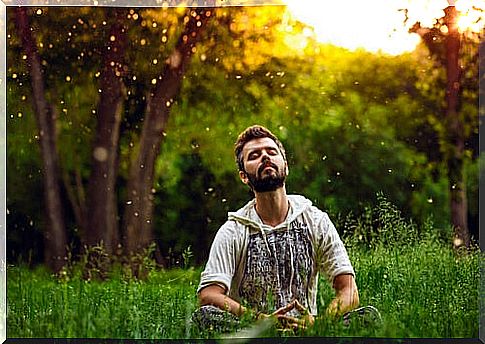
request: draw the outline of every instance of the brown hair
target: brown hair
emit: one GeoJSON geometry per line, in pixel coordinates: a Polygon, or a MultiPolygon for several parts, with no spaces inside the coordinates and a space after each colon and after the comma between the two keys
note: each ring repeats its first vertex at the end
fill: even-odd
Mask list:
{"type": "Polygon", "coordinates": [[[239,135],[237,140],[235,144],[235,156],[238,167],[240,171],[244,171],[244,162],[242,153],[244,145],[248,142],[255,139],[268,137],[274,141],[277,145],[285,161],[286,161],[285,149],[280,141],[271,131],[264,127],[259,125],[254,125],[247,128],[239,135]]]}

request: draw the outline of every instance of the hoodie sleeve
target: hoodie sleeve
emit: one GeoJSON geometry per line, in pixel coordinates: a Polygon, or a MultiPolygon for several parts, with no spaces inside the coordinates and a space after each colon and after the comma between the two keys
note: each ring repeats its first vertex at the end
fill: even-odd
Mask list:
{"type": "Polygon", "coordinates": [[[232,282],[236,267],[236,258],[237,254],[236,250],[237,244],[236,242],[237,238],[236,227],[233,221],[228,221],[218,230],[211,247],[208,260],[204,270],[201,274],[201,279],[197,290],[197,294],[202,289],[212,284],[216,284],[223,285],[226,289],[226,294],[230,292],[232,282]]]}
{"type": "Polygon", "coordinates": [[[350,261],[345,247],[335,227],[325,212],[318,224],[318,229],[321,238],[318,247],[319,266],[331,284],[335,277],[341,274],[351,274],[356,276],[350,261]]]}

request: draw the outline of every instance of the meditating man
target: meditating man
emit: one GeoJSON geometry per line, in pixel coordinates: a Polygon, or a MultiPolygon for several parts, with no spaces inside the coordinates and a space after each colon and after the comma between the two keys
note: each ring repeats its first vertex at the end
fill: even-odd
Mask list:
{"type": "Polygon", "coordinates": [[[313,206],[311,201],[300,195],[286,195],[285,181],[288,174],[288,165],[283,145],[274,134],[264,127],[255,125],[248,128],[240,134],[235,145],[235,153],[241,181],[250,187],[254,194],[254,199],[237,211],[228,213],[228,219],[218,231],[212,244],[207,264],[201,275],[198,294],[201,307],[196,312],[194,318],[200,323],[210,324],[215,319],[224,319],[224,313],[236,320],[248,312],[258,318],[274,317],[283,328],[301,328],[313,324],[317,311],[318,275],[322,272],[337,293],[326,309],[327,316],[341,315],[359,306],[359,297],[354,271],[345,248],[334,226],[326,213],[313,206]]]}

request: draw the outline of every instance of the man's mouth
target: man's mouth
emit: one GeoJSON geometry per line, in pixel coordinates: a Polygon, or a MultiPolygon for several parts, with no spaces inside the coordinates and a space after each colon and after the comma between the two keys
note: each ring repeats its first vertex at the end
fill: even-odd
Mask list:
{"type": "Polygon", "coordinates": [[[276,171],[278,171],[278,169],[276,165],[270,162],[265,162],[267,163],[262,164],[260,168],[258,170],[258,174],[261,175],[264,170],[268,168],[272,168],[276,171]]]}

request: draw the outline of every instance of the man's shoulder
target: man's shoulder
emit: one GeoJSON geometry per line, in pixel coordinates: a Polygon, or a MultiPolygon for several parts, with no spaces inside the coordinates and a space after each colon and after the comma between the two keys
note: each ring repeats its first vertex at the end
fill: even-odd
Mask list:
{"type": "Polygon", "coordinates": [[[328,217],[327,213],[319,208],[313,204],[311,200],[302,195],[292,194],[287,196],[290,202],[290,203],[297,213],[304,213],[309,214],[317,218],[328,217]]]}

